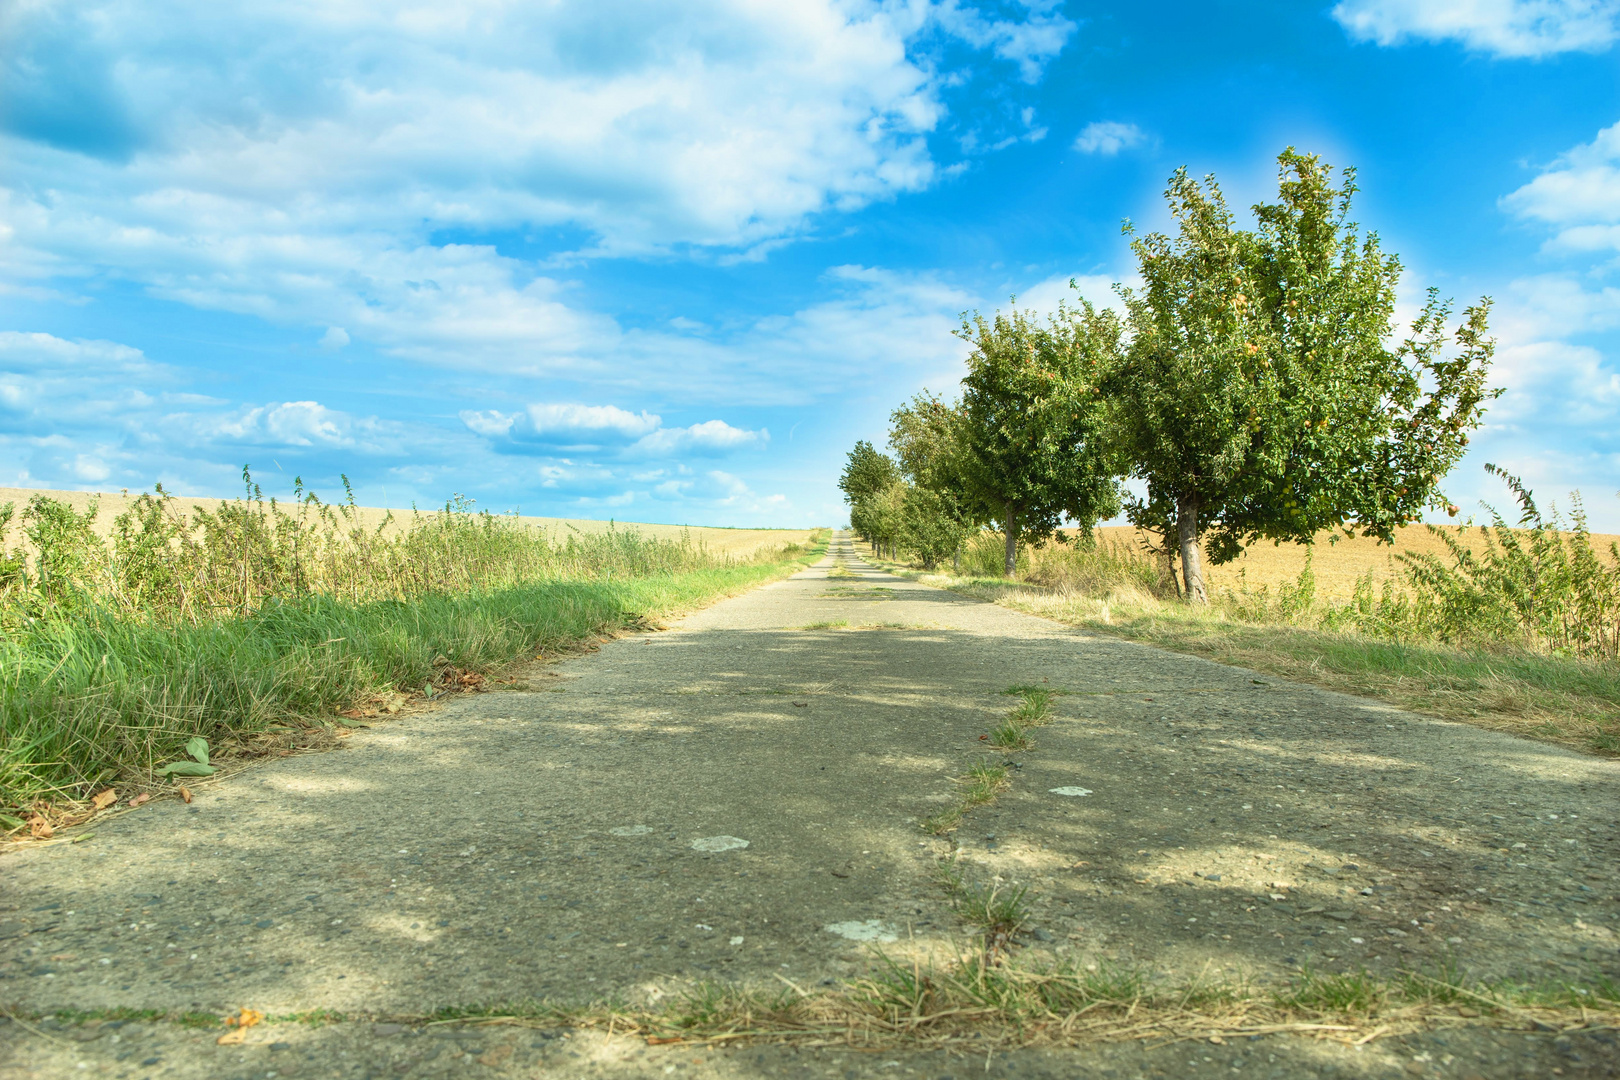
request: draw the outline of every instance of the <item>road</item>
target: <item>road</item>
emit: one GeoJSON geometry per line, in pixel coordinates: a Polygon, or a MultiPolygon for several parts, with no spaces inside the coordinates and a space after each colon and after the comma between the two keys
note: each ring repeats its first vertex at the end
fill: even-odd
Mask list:
{"type": "MultiPolygon", "coordinates": [[[[969,935],[935,878],[939,861],[954,852],[971,880],[1028,884],[1033,893],[1017,961],[1103,963],[1172,979],[1279,980],[1303,967],[1388,973],[1449,963],[1480,977],[1620,978],[1619,764],[1081,631],[891,576],[860,561],[842,533],[817,567],[690,615],[667,631],[620,637],[587,654],[524,671],[517,690],[470,695],[357,732],[340,751],[282,758],[95,826],[92,840],[20,847],[0,857],[0,1000],[18,1016],[89,1010],[336,1012],[388,1018],[538,999],[658,1001],[707,980],[820,988],[868,969],[874,942],[909,956],[956,949],[969,935]],[[1060,688],[1056,717],[1021,754],[998,753],[984,740],[1022,684],[1060,688]],[[918,821],[954,804],[967,767],[1008,761],[1012,787],[946,838],[926,835],[918,821]]],[[[596,1035],[366,1023],[261,1025],[243,1047],[162,1020],[118,1024],[0,1023],[0,1077],[91,1075],[158,1077],[438,1075],[945,1076],[1366,1075],[1517,1076],[1558,1066],[1565,1076],[1612,1076],[1620,1063],[1612,1032],[1556,1038],[1474,1030],[1380,1040],[1360,1050],[1288,1036],[1206,1047],[1121,1045],[960,1058],[935,1051],[878,1055],[772,1047],[697,1052],[596,1035]]]]}

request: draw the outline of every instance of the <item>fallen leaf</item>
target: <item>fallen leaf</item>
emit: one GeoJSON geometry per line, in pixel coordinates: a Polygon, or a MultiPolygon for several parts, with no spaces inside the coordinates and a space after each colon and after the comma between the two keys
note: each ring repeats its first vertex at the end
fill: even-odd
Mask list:
{"type": "Polygon", "coordinates": [[[116,790],[109,788],[93,795],[91,800],[96,810],[105,809],[116,802],[118,797],[116,790]]]}
{"type": "Polygon", "coordinates": [[[514,1054],[514,1048],[508,1044],[502,1044],[493,1047],[478,1057],[477,1061],[486,1066],[498,1066],[502,1064],[514,1054]]]}
{"type": "Polygon", "coordinates": [[[157,770],[158,775],[189,776],[206,776],[214,774],[217,770],[216,766],[194,761],[182,761],[166,765],[157,770]]]}
{"type": "Polygon", "coordinates": [[[192,792],[187,788],[182,786],[178,788],[178,792],[184,803],[191,804],[193,797],[192,792]]]}
{"type": "Polygon", "coordinates": [[[217,1038],[216,1045],[239,1045],[244,1043],[247,1032],[245,1028],[238,1027],[228,1031],[217,1038]]]}
{"type": "Polygon", "coordinates": [[[28,819],[31,835],[36,839],[50,839],[54,833],[54,829],[48,820],[42,816],[37,815],[28,819]]]}
{"type": "Polygon", "coordinates": [[[236,1019],[236,1024],[242,1028],[254,1026],[261,1022],[264,1017],[264,1013],[243,1006],[236,1019]]]}
{"type": "Polygon", "coordinates": [[[150,794],[144,792],[129,800],[128,805],[131,807],[138,807],[151,799],[150,794]]]}
{"type": "Polygon", "coordinates": [[[648,1036],[647,1041],[648,1045],[663,1045],[678,1044],[687,1041],[682,1037],[662,1037],[648,1036]]]}

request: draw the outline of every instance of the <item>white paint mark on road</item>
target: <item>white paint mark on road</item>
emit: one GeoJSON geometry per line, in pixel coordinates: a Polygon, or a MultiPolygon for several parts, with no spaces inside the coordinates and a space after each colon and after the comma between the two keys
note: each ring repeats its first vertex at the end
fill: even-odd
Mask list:
{"type": "Polygon", "coordinates": [[[1093,792],[1089,789],[1076,786],[1065,786],[1049,789],[1050,793],[1068,797],[1078,797],[1089,796],[1093,792]]]}
{"type": "Polygon", "coordinates": [[[732,836],[723,835],[696,839],[692,841],[690,845],[695,850],[706,852],[721,852],[749,847],[749,841],[732,836]]]}
{"type": "Polygon", "coordinates": [[[890,943],[898,940],[898,936],[892,925],[876,919],[863,921],[854,920],[826,925],[824,929],[829,932],[853,941],[890,943]]]}

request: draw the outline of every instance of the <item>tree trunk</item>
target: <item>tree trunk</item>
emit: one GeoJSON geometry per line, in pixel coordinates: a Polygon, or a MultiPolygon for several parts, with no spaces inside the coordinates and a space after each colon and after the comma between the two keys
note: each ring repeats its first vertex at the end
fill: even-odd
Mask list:
{"type": "Polygon", "coordinates": [[[1175,547],[1172,543],[1170,535],[1166,532],[1160,536],[1160,542],[1159,553],[1163,562],[1162,572],[1169,581],[1176,593],[1178,600],[1182,594],[1182,590],[1177,574],[1175,554],[1175,547]]]}
{"type": "Polygon", "coordinates": [[[1177,496],[1177,527],[1185,597],[1189,602],[1200,605],[1208,605],[1208,597],[1202,573],[1200,552],[1198,545],[1199,528],[1198,519],[1199,502],[1196,496],[1188,494],[1177,496]]]}
{"type": "Polygon", "coordinates": [[[1016,570],[1016,566],[1018,539],[1018,527],[1017,512],[1015,506],[1010,501],[1007,505],[1004,524],[1005,528],[1005,547],[1004,576],[1008,578],[1014,577],[1016,570]]]}

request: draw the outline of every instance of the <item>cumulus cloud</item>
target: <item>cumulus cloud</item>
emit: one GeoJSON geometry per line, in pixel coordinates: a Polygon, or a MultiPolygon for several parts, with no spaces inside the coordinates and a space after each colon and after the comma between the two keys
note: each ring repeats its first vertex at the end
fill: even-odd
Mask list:
{"type": "Polygon", "coordinates": [[[551,451],[594,451],[628,444],[658,429],[662,418],[644,411],[637,414],[612,406],[593,406],[577,404],[536,403],[517,413],[505,414],[495,411],[464,410],[459,414],[467,427],[476,433],[495,440],[508,440],[516,446],[551,451]]]}
{"type": "Polygon", "coordinates": [[[521,412],[507,414],[494,410],[461,412],[460,417],[469,430],[486,438],[502,451],[551,455],[607,454],[620,457],[669,458],[680,456],[712,456],[763,445],[769,441],[768,430],[753,431],[735,427],[717,419],[682,427],[663,428],[661,416],[644,411],[635,414],[614,406],[542,403],[530,405],[521,412]]]}
{"type": "Polygon", "coordinates": [[[1112,156],[1123,150],[1134,148],[1146,143],[1146,136],[1137,125],[1113,121],[1096,121],[1089,124],[1081,131],[1074,144],[1074,148],[1084,153],[1112,156]]]}
{"type": "Polygon", "coordinates": [[[1620,122],[1599,132],[1592,142],[1569,149],[1532,181],[1502,199],[1503,207],[1522,219],[1553,226],[1552,246],[1573,252],[1620,250],[1620,122]]]}
{"type": "Polygon", "coordinates": [[[316,227],[391,231],[428,220],[438,227],[571,224],[596,234],[599,250],[623,252],[686,244],[744,247],[798,230],[809,214],[859,206],[927,186],[937,171],[924,141],[944,112],[940,89],[951,76],[907,57],[910,44],[941,35],[993,52],[1034,80],[1075,31],[1075,23],[1040,3],[1016,19],[993,19],[957,2],[897,4],[816,0],[788,5],[722,0],[673,5],[627,0],[597,5],[430,7],[408,0],[339,9],[278,5],[221,8],[187,0],[107,0],[82,6],[17,5],[3,15],[5,108],[0,125],[12,137],[7,158],[19,180],[61,169],[61,151],[84,156],[76,191],[54,191],[54,216],[119,212],[126,224],[163,233],[288,236],[290,214],[316,227]]]}
{"type": "MultiPolygon", "coordinates": [[[[21,4],[0,8],[0,152],[8,163],[0,197],[0,289],[55,297],[73,278],[124,277],[159,298],[308,328],[329,351],[359,340],[404,359],[517,373],[601,372],[629,341],[612,320],[570,302],[567,283],[487,244],[449,241],[446,236],[546,228],[570,238],[557,259],[676,251],[755,258],[814,229],[817,218],[927,188],[941,174],[927,141],[939,125],[952,87],[1004,62],[1032,82],[1077,31],[1052,0],[1025,0],[993,16],[959,0],[815,0],[789,5],[723,0],[674,5],[628,0],[592,5],[429,5],[403,0],[351,7],[206,5],[197,0],[96,0],[84,5],[21,4]]],[[[1022,139],[1043,133],[1025,108],[1022,139]]]]}
{"type": "Polygon", "coordinates": [[[660,429],[639,440],[631,449],[635,452],[649,456],[702,455],[720,455],[743,449],[762,446],[769,441],[769,432],[763,429],[754,431],[734,427],[720,420],[710,420],[683,428],[660,429]]]}
{"type": "Polygon", "coordinates": [[[1471,49],[1508,58],[1533,58],[1573,51],[1600,52],[1609,48],[1620,35],[1620,3],[1615,0],[1340,0],[1331,13],[1352,38],[1389,47],[1411,41],[1456,41],[1471,49]]]}

